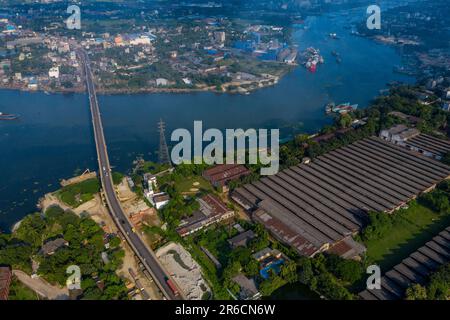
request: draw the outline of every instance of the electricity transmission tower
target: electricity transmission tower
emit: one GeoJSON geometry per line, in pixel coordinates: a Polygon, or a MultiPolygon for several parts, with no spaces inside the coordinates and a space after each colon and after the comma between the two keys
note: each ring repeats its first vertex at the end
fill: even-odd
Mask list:
{"type": "Polygon", "coordinates": [[[158,152],[159,162],[162,164],[168,164],[171,166],[172,164],[170,160],[168,147],[166,142],[165,133],[165,124],[161,118],[158,124],[158,130],[160,134],[159,153],[158,152]]]}

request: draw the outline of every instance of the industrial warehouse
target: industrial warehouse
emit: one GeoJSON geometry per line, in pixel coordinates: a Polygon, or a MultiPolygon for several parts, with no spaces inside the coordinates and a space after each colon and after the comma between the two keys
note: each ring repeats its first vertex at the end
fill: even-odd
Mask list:
{"type": "Polygon", "coordinates": [[[251,214],[252,219],[265,225],[273,236],[293,247],[300,255],[313,256],[317,253],[328,250],[345,258],[350,258],[358,255],[364,251],[363,247],[352,239],[353,235],[361,230],[369,211],[392,213],[420,194],[432,190],[436,184],[450,176],[450,167],[418,153],[388,142],[376,137],[371,137],[333,151],[319,157],[312,162],[289,168],[277,174],[239,188],[232,192],[231,197],[251,214]]]}
{"type": "Polygon", "coordinates": [[[423,285],[427,282],[428,276],[437,270],[441,266],[450,261],[450,227],[448,227],[427,243],[384,275],[381,279],[381,289],[367,290],[362,291],[359,295],[363,300],[396,300],[404,298],[406,289],[415,283],[423,285]]]}

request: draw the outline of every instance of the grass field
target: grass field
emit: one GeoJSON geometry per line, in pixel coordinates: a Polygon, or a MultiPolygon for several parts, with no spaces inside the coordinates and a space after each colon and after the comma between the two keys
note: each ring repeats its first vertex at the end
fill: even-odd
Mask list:
{"type": "MultiPolygon", "coordinates": [[[[450,225],[450,215],[439,214],[420,204],[415,203],[408,209],[404,210],[403,214],[396,219],[391,229],[380,239],[369,240],[365,242],[367,249],[367,256],[369,263],[378,263],[383,270],[387,270],[399,263],[413,252],[423,245],[438,233],[450,225]]],[[[394,214],[399,214],[402,212],[398,212],[394,214]]]]}
{"type": "Polygon", "coordinates": [[[10,289],[9,300],[39,300],[38,295],[33,291],[27,287],[25,286],[16,279],[14,278],[12,282],[11,283],[10,289]]]}
{"type": "Polygon", "coordinates": [[[186,178],[180,181],[177,181],[176,186],[177,191],[181,193],[195,193],[199,191],[212,191],[213,189],[210,183],[200,176],[194,176],[192,177],[186,178]],[[193,189],[198,189],[198,191],[193,191],[193,189]],[[198,185],[194,185],[194,183],[198,183],[198,185]]]}
{"type": "Polygon", "coordinates": [[[94,178],[93,179],[89,179],[82,182],[64,187],[56,193],[61,201],[74,208],[75,208],[86,202],[94,198],[94,194],[98,193],[100,189],[100,185],[98,179],[94,178]]]}

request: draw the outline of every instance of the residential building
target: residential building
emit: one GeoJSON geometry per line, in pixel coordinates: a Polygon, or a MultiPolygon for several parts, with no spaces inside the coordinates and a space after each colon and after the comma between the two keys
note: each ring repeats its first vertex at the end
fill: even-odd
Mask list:
{"type": "Polygon", "coordinates": [[[380,134],[380,138],[398,145],[405,145],[405,141],[411,138],[420,134],[420,131],[414,128],[408,128],[407,126],[399,124],[389,129],[382,130],[380,134]]]}
{"type": "Polygon", "coordinates": [[[59,67],[57,66],[50,68],[49,72],[48,73],[48,74],[50,78],[54,78],[58,79],[60,74],[59,67]]]}
{"type": "Polygon", "coordinates": [[[149,45],[151,44],[151,40],[149,36],[144,35],[140,35],[140,36],[130,39],[130,45],[149,45]]]}
{"type": "Polygon", "coordinates": [[[157,177],[154,175],[150,173],[147,173],[143,175],[144,183],[147,186],[154,185],[152,186],[157,187],[157,177]]]}
{"type": "Polygon", "coordinates": [[[115,37],[114,40],[114,44],[117,46],[123,46],[124,44],[122,36],[119,35],[115,37]]]}
{"type": "Polygon", "coordinates": [[[247,278],[244,274],[240,274],[231,279],[240,286],[239,300],[259,300],[262,296],[258,290],[255,283],[254,279],[247,278]]]}
{"type": "Polygon", "coordinates": [[[398,111],[391,111],[393,112],[389,112],[389,115],[396,117],[400,119],[408,121],[409,123],[413,125],[417,125],[421,120],[420,118],[414,116],[408,115],[398,111]]]}
{"type": "Polygon", "coordinates": [[[169,82],[167,79],[161,78],[157,78],[156,81],[156,86],[166,86],[170,83],[169,82]]]}
{"type": "Polygon", "coordinates": [[[224,45],[226,38],[226,33],[223,31],[216,31],[218,32],[214,32],[214,40],[222,46],[224,45]]]}
{"type": "Polygon", "coordinates": [[[183,237],[192,234],[208,226],[228,219],[234,216],[234,211],[228,208],[226,204],[216,196],[211,194],[208,194],[197,200],[200,206],[199,210],[195,211],[191,216],[186,218],[182,220],[179,227],[176,231],[183,237]]]}
{"type": "Polygon", "coordinates": [[[152,203],[158,210],[162,208],[166,205],[167,205],[170,200],[170,199],[169,195],[163,192],[153,194],[152,203]]]}
{"type": "Polygon", "coordinates": [[[233,248],[242,247],[246,247],[249,243],[250,241],[256,237],[256,235],[252,230],[248,230],[248,231],[243,232],[232,238],[228,240],[228,242],[233,248]]]}
{"type": "Polygon", "coordinates": [[[50,241],[47,242],[42,246],[41,251],[42,254],[48,256],[53,255],[56,251],[65,246],[68,246],[69,244],[67,241],[62,238],[57,238],[57,239],[50,241]]]}
{"type": "Polygon", "coordinates": [[[281,258],[282,255],[280,251],[276,249],[272,249],[268,247],[265,248],[253,254],[252,256],[255,260],[260,261],[261,261],[271,256],[272,256],[278,259],[281,258]]]}

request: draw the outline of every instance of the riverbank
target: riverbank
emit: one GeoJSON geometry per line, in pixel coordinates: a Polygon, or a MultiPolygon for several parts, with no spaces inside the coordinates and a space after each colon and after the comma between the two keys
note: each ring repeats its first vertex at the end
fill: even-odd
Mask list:
{"type": "MultiPolygon", "coordinates": [[[[268,75],[267,74],[266,79],[255,81],[249,81],[231,82],[223,83],[220,87],[216,86],[202,87],[181,88],[165,87],[152,87],[131,89],[129,88],[120,88],[114,89],[108,88],[104,88],[100,85],[96,84],[97,94],[102,95],[120,95],[125,94],[129,95],[136,94],[149,94],[166,93],[185,94],[203,92],[238,94],[249,94],[257,90],[262,89],[276,85],[282,77],[294,69],[282,73],[280,76],[268,75]]],[[[16,90],[24,92],[44,92],[47,94],[67,94],[82,93],[86,91],[85,86],[73,88],[57,88],[43,87],[31,88],[23,86],[10,86],[2,84],[0,86],[0,90],[16,90]]]]}

